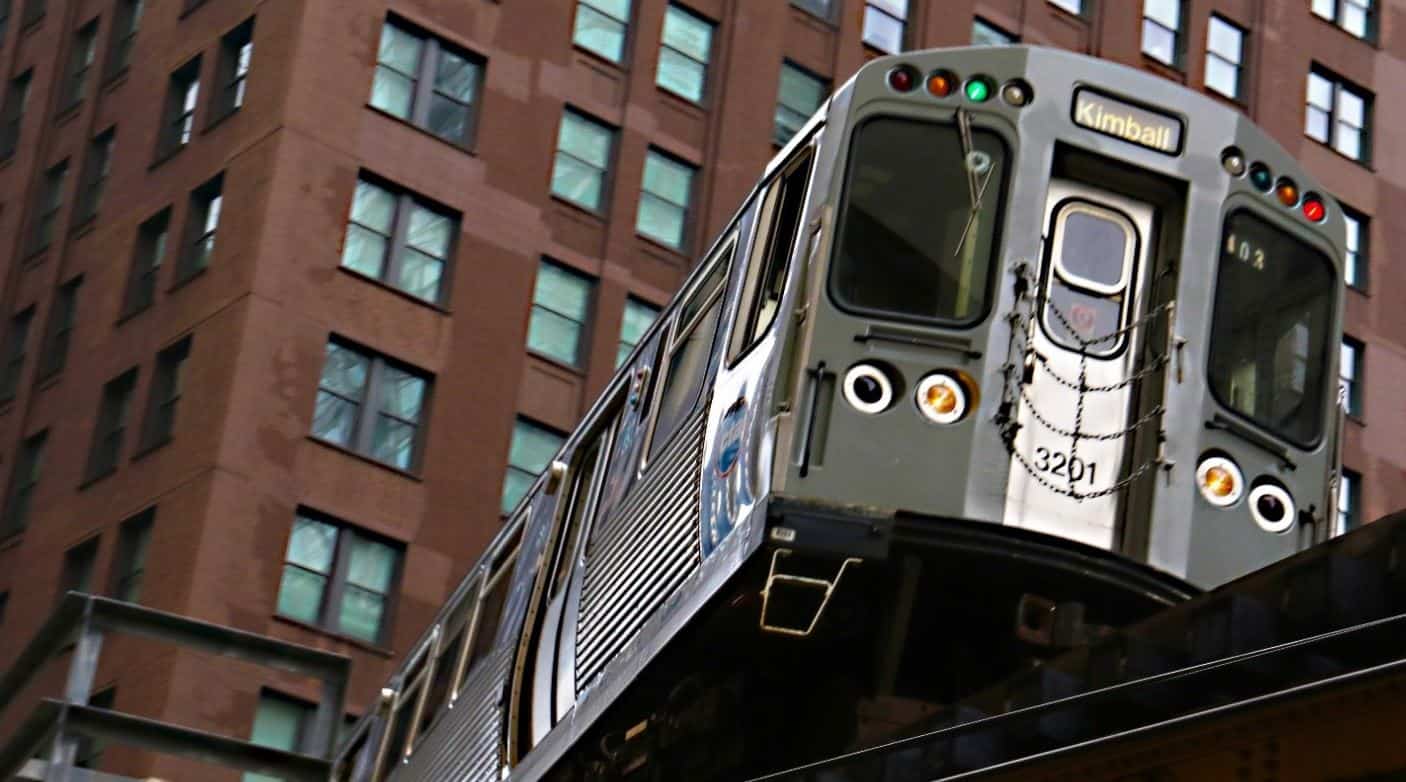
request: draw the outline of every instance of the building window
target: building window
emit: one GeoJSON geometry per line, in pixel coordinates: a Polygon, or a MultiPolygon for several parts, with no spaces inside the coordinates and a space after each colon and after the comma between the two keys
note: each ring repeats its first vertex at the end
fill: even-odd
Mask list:
{"type": "Polygon", "coordinates": [[[627,298],[623,313],[620,337],[615,365],[617,369],[628,358],[643,335],[658,316],[660,310],[657,308],[631,297],[627,298]]]}
{"type": "Polygon", "coordinates": [[[589,312],[592,283],[588,278],[557,264],[544,260],[539,264],[530,319],[527,346],[529,350],[571,366],[579,366],[589,312]]]}
{"type": "Polygon", "coordinates": [[[1243,46],[1245,34],[1241,28],[1213,14],[1209,20],[1205,82],[1207,87],[1231,99],[1238,100],[1243,97],[1243,46]]]}
{"type": "Polygon", "coordinates": [[[85,162],[75,218],[75,222],[81,224],[95,217],[99,210],[106,183],[110,175],[115,138],[115,128],[110,128],[91,140],[88,155],[85,162]]]}
{"type": "Polygon", "coordinates": [[[1347,157],[1365,162],[1370,158],[1370,118],[1373,98],[1371,94],[1345,81],[1318,70],[1312,70],[1308,75],[1305,131],[1308,136],[1333,148],[1347,157]]]}
{"type": "Polygon", "coordinates": [[[23,441],[13,467],[7,492],[3,518],[0,518],[0,535],[5,537],[19,533],[26,527],[29,514],[32,508],[33,495],[41,476],[44,448],[48,431],[41,431],[23,441]]]}
{"type": "Polygon", "coordinates": [[[6,93],[4,105],[0,110],[0,160],[7,159],[13,156],[19,140],[33,72],[29,70],[12,79],[6,93]]]}
{"type": "Polygon", "coordinates": [[[413,470],[417,464],[419,433],[430,382],[427,378],[388,359],[330,340],[327,344],[312,427],[313,436],[403,470],[413,470]]]}
{"type": "Polygon", "coordinates": [[[683,249],[695,167],[672,158],[654,149],[650,149],[646,157],[636,227],[638,233],[674,249],[683,249]]]}
{"type": "Polygon", "coordinates": [[[93,571],[99,545],[100,538],[96,536],[68,550],[65,554],[58,588],[57,599],[61,600],[69,592],[91,593],[93,571]]]}
{"type": "Polygon", "coordinates": [[[615,63],[620,63],[623,58],[631,8],[631,0],[579,0],[573,35],[573,44],[615,63]]]}
{"type": "Polygon", "coordinates": [[[172,74],[169,84],[166,108],[158,143],[157,158],[162,159],[180,150],[192,140],[194,125],[194,119],[199,93],[200,58],[197,56],[172,74]]]}
{"type": "Polygon", "coordinates": [[[452,47],[436,38],[418,33],[388,20],[383,26],[370,103],[374,107],[419,126],[444,139],[461,146],[469,146],[472,137],[483,65],[481,59],[452,47]]]}
{"type": "Polygon", "coordinates": [[[1181,0],[1144,0],[1142,36],[1142,50],[1144,54],[1169,66],[1180,68],[1183,60],[1183,35],[1182,22],[1184,15],[1181,0]]]}
{"type": "MultiPolygon", "coordinates": [[[[308,729],[315,714],[315,705],[287,697],[269,690],[262,690],[260,696],[250,736],[250,743],[257,745],[290,752],[295,752],[304,749],[308,729]]],[[[247,771],[242,777],[242,782],[282,782],[282,778],[247,771]]]]}
{"type": "Polygon", "coordinates": [[[290,535],[277,602],[277,614],[372,643],[380,643],[386,635],[392,590],[400,556],[399,549],[345,525],[299,510],[290,535]]]}
{"type": "Polygon", "coordinates": [[[131,399],[134,392],[138,373],[135,367],[109,382],[104,386],[91,448],[85,473],[85,482],[95,481],[115,471],[121,452],[130,413],[131,399]]]}
{"type": "Polygon", "coordinates": [[[136,36],[139,29],[144,6],[144,0],[118,0],[116,20],[112,28],[112,37],[108,59],[105,69],[105,78],[111,79],[126,71],[129,66],[136,36]]]}
{"type": "Polygon", "coordinates": [[[530,318],[527,346],[531,351],[572,366],[580,366],[582,345],[589,313],[592,282],[584,276],[544,259],[539,266],[530,318]]]}
{"type": "Polygon", "coordinates": [[[38,378],[45,379],[54,376],[63,370],[70,345],[76,318],[78,293],[82,283],[82,276],[74,278],[60,287],[56,294],[53,307],[50,311],[45,344],[41,353],[38,378]]]}
{"type": "Polygon", "coordinates": [[[123,316],[129,316],[145,309],[153,303],[159,271],[166,249],[171,209],[167,208],[146,221],[140,226],[132,263],[131,273],[124,298],[123,316]]]}
{"type": "Polygon", "coordinates": [[[615,130],[568,108],[564,113],[560,127],[551,184],[552,194],[595,212],[603,212],[608,186],[608,175],[613,150],[615,130]]]}
{"type": "Polygon", "coordinates": [[[174,430],[177,406],[182,396],[184,372],[190,349],[191,337],[187,337],[158,354],[142,431],[141,446],[143,450],[155,448],[170,441],[174,430]]]}
{"type": "Polygon", "coordinates": [[[707,72],[715,24],[675,4],[669,4],[663,28],[661,49],[656,78],[656,85],[693,102],[701,102],[705,93],[707,72]]]}
{"type": "Polygon", "coordinates": [[[863,19],[862,39],[864,43],[884,53],[895,54],[903,50],[908,7],[908,0],[866,0],[863,19]]]}
{"type": "Polygon", "coordinates": [[[1052,5],[1071,14],[1078,16],[1083,16],[1085,12],[1085,8],[1083,0],[1046,0],[1052,5]]]}
{"type": "Polygon", "coordinates": [[[1348,286],[1360,290],[1366,290],[1369,276],[1369,252],[1370,222],[1366,216],[1343,205],[1343,214],[1346,236],[1345,281],[1348,286]]]}
{"type": "Polygon", "coordinates": [[[253,50],[254,19],[251,18],[226,34],[221,41],[214,109],[212,113],[215,122],[238,110],[244,105],[247,82],[253,50]]]}
{"type": "Polygon", "coordinates": [[[38,192],[34,222],[29,239],[28,253],[32,255],[45,250],[53,240],[54,230],[63,201],[63,191],[68,169],[68,161],[64,160],[51,168],[45,173],[43,183],[38,192]]]}
{"type": "Polygon", "coordinates": [[[978,17],[974,19],[972,33],[972,45],[1009,45],[1016,42],[1016,37],[989,22],[978,17]]]}
{"type": "Polygon", "coordinates": [[[25,360],[29,330],[34,312],[33,307],[29,307],[12,318],[10,328],[6,337],[3,375],[0,379],[0,401],[12,400],[16,395],[25,360]]]}
{"type": "Polygon", "coordinates": [[[398,192],[363,178],[357,182],[341,260],[343,267],[385,282],[428,302],[439,303],[443,300],[446,272],[458,226],[458,217],[447,210],[404,192],[398,192]]]}
{"type": "Polygon", "coordinates": [[[222,173],[192,192],[187,217],[184,246],[176,276],[177,283],[185,281],[208,268],[215,248],[217,230],[222,210],[222,173]]]}
{"type": "Polygon", "coordinates": [[[1348,416],[1362,418],[1364,403],[1362,396],[1363,363],[1364,344],[1350,337],[1344,336],[1341,344],[1340,363],[1340,399],[1348,416]]]}
{"type": "Polygon", "coordinates": [[[1360,496],[1361,478],[1359,474],[1351,470],[1343,468],[1339,484],[1339,489],[1337,515],[1337,527],[1336,534],[1344,534],[1360,526],[1361,522],[1360,496]]]}
{"type": "Polygon", "coordinates": [[[1312,0],[1312,12],[1321,18],[1335,24],[1353,36],[1367,40],[1374,40],[1376,35],[1376,13],[1372,0],[1312,0]]]}
{"type": "Polygon", "coordinates": [[[774,117],[774,142],[778,145],[785,145],[801,128],[809,118],[821,106],[828,91],[828,83],[789,62],[784,62],[781,70],[778,101],[774,117]]]}
{"type": "Polygon", "coordinates": [[[65,110],[79,103],[83,99],[96,52],[96,42],[98,23],[94,20],[78,30],[75,35],[63,89],[63,95],[60,110],[65,110]]]}
{"type": "Polygon", "coordinates": [[[25,4],[22,19],[22,28],[27,28],[41,20],[46,12],[46,0],[25,0],[25,4]]]}
{"type": "Polygon", "coordinates": [[[823,20],[828,21],[833,18],[834,6],[835,0],[791,0],[791,5],[801,9],[823,20]]]}
{"type": "Polygon", "coordinates": [[[514,426],[502,496],[501,507],[502,514],[510,514],[522,499],[540,474],[545,469],[564,442],[564,437],[558,433],[519,417],[514,426]]]}
{"type": "Polygon", "coordinates": [[[120,528],[117,552],[112,571],[109,593],[113,598],[134,604],[140,601],[146,561],[156,508],[149,508],[123,522],[120,528]]]}

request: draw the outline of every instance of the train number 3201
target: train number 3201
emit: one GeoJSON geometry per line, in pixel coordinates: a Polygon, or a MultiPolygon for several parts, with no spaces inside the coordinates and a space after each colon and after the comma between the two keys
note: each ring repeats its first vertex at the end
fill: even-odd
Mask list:
{"type": "Polygon", "coordinates": [[[1087,480],[1091,485],[1096,479],[1096,462],[1086,461],[1066,453],[1054,451],[1044,447],[1036,447],[1035,452],[1035,467],[1042,472],[1048,473],[1054,476],[1067,478],[1071,483],[1087,480]]]}

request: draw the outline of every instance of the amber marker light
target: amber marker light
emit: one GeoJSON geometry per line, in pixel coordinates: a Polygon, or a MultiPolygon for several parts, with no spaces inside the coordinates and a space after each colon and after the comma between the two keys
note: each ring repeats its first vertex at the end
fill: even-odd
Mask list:
{"type": "Polygon", "coordinates": [[[1211,504],[1220,507],[1227,507],[1237,502],[1243,494],[1244,488],[1243,474],[1235,463],[1226,457],[1218,456],[1211,456],[1201,460],[1196,472],[1196,479],[1201,495],[1211,504]]]}
{"type": "Polygon", "coordinates": [[[1275,190],[1275,194],[1277,199],[1283,206],[1291,208],[1297,205],[1299,201],[1299,192],[1295,184],[1291,179],[1285,178],[1281,178],[1277,184],[1275,190]]]}
{"type": "Polygon", "coordinates": [[[933,73],[927,78],[926,87],[929,93],[936,97],[945,98],[951,95],[957,83],[956,77],[948,71],[938,71],[933,73]]]}
{"type": "Polygon", "coordinates": [[[962,419],[966,415],[968,404],[967,393],[960,382],[949,375],[939,373],[927,376],[917,385],[915,401],[921,413],[931,421],[941,424],[952,424],[962,419]]]}

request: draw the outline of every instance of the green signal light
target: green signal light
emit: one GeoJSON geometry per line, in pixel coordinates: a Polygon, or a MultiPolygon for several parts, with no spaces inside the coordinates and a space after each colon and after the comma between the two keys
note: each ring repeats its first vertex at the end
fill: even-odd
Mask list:
{"type": "Polygon", "coordinates": [[[990,87],[984,80],[978,79],[973,79],[966,84],[964,89],[967,99],[976,103],[984,102],[990,98],[990,87]]]}

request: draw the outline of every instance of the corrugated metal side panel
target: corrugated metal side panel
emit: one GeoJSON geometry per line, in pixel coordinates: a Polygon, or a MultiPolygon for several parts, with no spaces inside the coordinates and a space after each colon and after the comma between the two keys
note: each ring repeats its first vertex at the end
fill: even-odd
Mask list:
{"type": "Polygon", "coordinates": [[[513,648],[496,650],[478,664],[477,670],[470,674],[468,686],[460,696],[454,708],[443,713],[408,762],[390,777],[391,782],[440,782],[446,780],[470,782],[498,782],[501,758],[502,713],[501,694],[513,648]]]}
{"type": "Polygon", "coordinates": [[[588,552],[577,627],[576,678],[578,693],[628,643],[677,586],[698,568],[700,560],[697,536],[700,503],[699,484],[707,405],[688,421],[618,510],[593,532],[588,552]]]}

